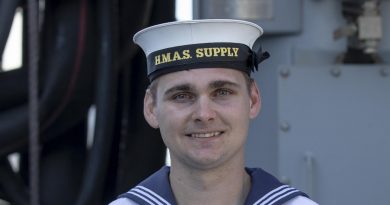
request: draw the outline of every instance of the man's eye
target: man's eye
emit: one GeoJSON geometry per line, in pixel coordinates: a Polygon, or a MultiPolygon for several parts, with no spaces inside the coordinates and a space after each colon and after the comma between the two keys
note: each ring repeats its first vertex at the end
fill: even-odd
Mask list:
{"type": "Polygon", "coordinates": [[[171,98],[176,101],[181,101],[192,100],[194,98],[191,94],[187,93],[179,93],[175,95],[171,98]]]}
{"type": "Polygon", "coordinates": [[[232,95],[232,91],[227,89],[218,89],[215,93],[216,96],[221,96],[221,97],[230,95],[231,93],[232,95]]]}

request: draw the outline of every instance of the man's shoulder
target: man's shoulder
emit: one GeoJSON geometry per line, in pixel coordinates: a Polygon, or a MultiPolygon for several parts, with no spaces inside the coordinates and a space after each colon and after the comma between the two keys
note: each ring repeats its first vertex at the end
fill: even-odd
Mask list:
{"type": "Polygon", "coordinates": [[[276,177],[260,168],[246,168],[246,169],[252,180],[252,187],[247,199],[248,204],[272,204],[295,205],[319,205],[311,200],[308,195],[301,191],[289,185],[281,183],[276,177]]]}
{"type": "Polygon", "coordinates": [[[284,203],[283,205],[318,205],[317,203],[306,197],[302,196],[298,196],[284,203]]]}
{"type": "Polygon", "coordinates": [[[153,201],[162,201],[166,203],[164,204],[168,204],[173,201],[174,201],[174,197],[172,191],[170,187],[169,178],[170,167],[164,166],[159,170],[154,173],[148,177],[136,186],[132,188],[128,191],[124,193],[119,195],[117,199],[108,205],[128,205],[149,204],[154,204],[153,201]]]}

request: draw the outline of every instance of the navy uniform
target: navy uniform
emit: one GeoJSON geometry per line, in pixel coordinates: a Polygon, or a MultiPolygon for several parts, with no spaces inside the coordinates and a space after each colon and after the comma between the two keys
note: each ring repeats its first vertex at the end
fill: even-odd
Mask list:
{"type": "MultiPolygon", "coordinates": [[[[166,23],[150,27],[140,31],[134,37],[133,41],[142,48],[147,57],[148,78],[151,81],[162,75],[173,72],[191,69],[210,68],[218,68],[235,69],[243,72],[249,75],[257,69],[259,63],[269,57],[268,53],[262,51],[260,44],[260,37],[263,33],[262,28],[253,23],[239,20],[217,19],[197,20],[166,23]]],[[[283,184],[271,175],[259,168],[253,169],[243,167],[251,178],[251,185],[250,190],[245,201],[245,205],[315,205],[316,203],[309,199],[306,194],[292,187],[283,184]]],[[[149,204],[154,205],[176,205],[174,194],[170,185],[169,179],[170,167],[164,167],[158,171],[129,191],[119,196],[117,200],[113,201],[110,205],[145,205],[149,204]]]]}
{"type": "MultiPolygon", "coordinates": [[[[252,169],[248,168],[246,170],[251,177],[251,184],[252,182],[251,190],[246,199],[245,205],[314,205],[317,204],[308,199],[306,194],[292,187],[283,184],[276,179],[276,178],[259,168],[252,169]]],[[[158,171],[129,191],[119,196],[117,200],[109,205],[177,205],[169,182],[169,167],[164,167],[158,171]]]]}

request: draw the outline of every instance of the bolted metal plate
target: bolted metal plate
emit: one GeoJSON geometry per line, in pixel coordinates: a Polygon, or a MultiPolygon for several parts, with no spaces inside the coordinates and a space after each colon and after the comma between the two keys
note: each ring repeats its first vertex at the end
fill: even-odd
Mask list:
{"type": "Polygon", "coordinates": [[[278,141],[279,173],[282,178],[288,178],[292,185],[304,190],[320,204],[345,204],[364,205],[372,203],[384,204],[388,203],[388,190],[390,190],[390,137],[390,76],[382,74],[384,66],[333,65],[325,66],[313,66],[283,66],[279,68],[280,71],[289,70],[289,77],[279,76],[278,81],[278,121],[283,125],[288,125],[288,129],[281,125],[278,135],[278,141]],[[334,74],[336,67],[337,75],[334,74]]]}

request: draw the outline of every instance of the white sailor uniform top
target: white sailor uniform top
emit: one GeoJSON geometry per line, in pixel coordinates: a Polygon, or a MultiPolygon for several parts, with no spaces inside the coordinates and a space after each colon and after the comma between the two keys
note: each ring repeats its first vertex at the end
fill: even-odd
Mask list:
{"type": "MultiPolygon", "coordinates": [[[[244,205],[280,205],[296,197],[300,196],[307,197],[306,194],[296,189],[281,183],[276,178],[259,168],[246,168],[246,170],[251,177],[251,188],[244,205]]],[[[166,166],[155,173],[143,181],[138,185],[126,193],[119,195],[118,198],[127,198],[141,205],[177,205],[169,182],[169,176],[170,168],[166,166]]]]}

